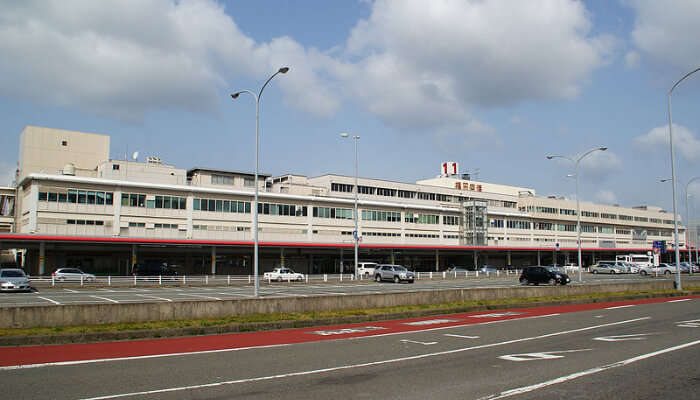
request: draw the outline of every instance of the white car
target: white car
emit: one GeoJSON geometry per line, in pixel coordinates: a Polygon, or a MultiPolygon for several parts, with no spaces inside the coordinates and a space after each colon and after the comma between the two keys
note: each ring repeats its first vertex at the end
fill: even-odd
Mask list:
{"type": "Polygon", "coordinates": [[[266,272],[262,275],[264,280],[281,282],[282,281],[303,281],[305,278],[304,274],[294,272],[294,271],[288,268],[275,268],[270,272],[266,272]]]}
{"type": "Polygon", "coordinates": [[[364,277],[374,276],[377,263],[371,262],[360,262],[359,264],[358,262],[357,272],[357,276],[366,276],[364,277]]]}
{"type": "Polygon", "coordinates": [[[640,267],[639,271],[640,275],[659,275],[663,274],[664,275],[668,275],[676,273],[676,269],[675,265],[664,263],[660,263],[658,267],[652,266],[644,266],[640,267]]]}
{"type": "Polygon", "coordinates": [[[83,272],[83,271],[77,268],[58,268],[52,275],[55,280],[62,281],[74,281],[95,282],[96,280],[95,275],[83,272]]]}

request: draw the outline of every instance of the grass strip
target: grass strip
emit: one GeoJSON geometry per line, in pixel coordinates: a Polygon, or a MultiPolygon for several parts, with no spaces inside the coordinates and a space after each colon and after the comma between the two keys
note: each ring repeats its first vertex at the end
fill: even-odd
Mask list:
{"type": "Polygon", "coordinates": [[[264,324],[293,321],[336,320],[350,319],[354,317],[368,317],[372,319],[381,319],[381,316],[387,316],[420,312],[450,313],[471,311],[480,308],[506,307],[510,305],[525,306],[529,304],[568,302],[599,302],[614,299],[688,295],[700,291],[700,287],[690,287],[681,292],[674,290],[613,292],[581,295],[517,298],[431,304],[427,305],[412,305],[367,309],[342,310],[323,312],[254,314],[250,315],[234,315],[220,318],[134,322],[93,325],[0,329],[0,337],[11,336],[28,336],[82,334],[149,330],[151,331],[187,328],[198,328],[237,325],[252,325],[245,330],[255,329],[255,325],[260,325],[260,329],[271,329],[264,324]]]}

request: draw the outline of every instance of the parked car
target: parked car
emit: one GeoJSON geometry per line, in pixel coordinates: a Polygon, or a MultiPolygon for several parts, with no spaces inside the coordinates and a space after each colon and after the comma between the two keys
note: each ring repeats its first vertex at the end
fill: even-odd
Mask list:
{"type": "Polygon", "coordinates": [[[95,275],[86,273],[81,270],[77,268],[58,268],[52,275],[55,280],[62,281],[76,281],[93,282],[97,281],[95,275]]]}
{"type": "Polygon", "coordinates": [[[547,283],[551,285],[557,285],[555,284],[565,285],[570,282],[569,276],[556,268],[558,267],[533,266],[528,267],[524,267],[519,280],[521,284],[526,285],[532,284],[537,285],[541,283],[547,283]]]}
{"type": "Polygon", "coordinates": [[[413,283],[415,279],[415,274],[412,272],[407,270],[404,266],[398,265],[381,264],[376,267],[375,272],[375,279],[377,282],[386,281],[392,281],[396,283],[400,283],[402,281],[406,281],[409,283],[413,283]]]}
{"type": "Polygon", "coordinates": [[[281,282],[282,281],[303,281],[305,278],[304,274],[294,272],[294,271],[288,268],[275,268],[270,272],[266,272],[262,275],[264,280],[281,282]]]}
{"type": "Polygon", "coordinates": [[[658,267],[654,266],[644,266],[640,267],[639,271],[640,275],[646,276],[647,275],[661,275],[659,274],[669,275],[673,273],[676,273],[676,269],[675,265],[670,264],[666,263],[660,263],[658,267]]]}
{"type": "Polygon", "coordinates": [[[373,262],[359,262],[357,268],[357,276],[364,276],[368,277],[370,276],[374,276],[377,263],[373,262]]]}
{"type": "Polygon", "coordinates": [[[604,273],[607,274],[617,274],[624,273],[624,270],[622,268],[612,264],[602,263],[598,263],[589,267],[589,271],[594,274],[604,273]]]}
{"type": "Polygon", "coordinates": [[[139,263],[135,264],[132,268],[132,274],[139,276],[173,276],[178,275],[176,271],[168,266],[167,263],[151,263],[148,262],[144,263],[139,263]]]}
{"type": "Polygon", "coordinates": [[[697,273],[698,271],[698,266],[688,262],[681,262],[680,265],[681,269],[681,273],[697,273]]]}
{"type": "Polygon", "coordinates": [[[495,273],[499,270],[498,269],[492,266],[486,265],[484,265],[478,269],[478,272],[483,273],[487,273],[492,274],[490,273],[495,273]]]}
{"type": "Polygon", "coordinates": [[[31,285],[28,277],[22,269],[14,268],[7,268],[3,269],[0,269],[0,291],[24,291],[28,292],[31,291],[31,285]]]}

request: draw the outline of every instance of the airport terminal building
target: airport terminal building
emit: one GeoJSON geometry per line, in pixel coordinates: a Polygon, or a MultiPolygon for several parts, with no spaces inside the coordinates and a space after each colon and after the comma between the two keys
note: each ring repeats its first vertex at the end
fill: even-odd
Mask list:
{"type": "MultiPolygon", "coordinates": [[[[257,183],[252,172],[218,170],[204,167],[176,168],[153,156],[140,161],[109,159],[110,138],[106,135],[28,126],[21,133],[15,187],[0,188],[0,250],[22,249],[24,267],[30,274],[48,274],[60,266],[79,266],[95,274],[128,275],[134,262],[164,261],[185,274],[251,274],[252,268],[253,237],[251,233],[255,185],[259,187],[260,272],[282,265],[306,273],[334,273],[350,270],[353,263],[354,231],[355,177],[330,174],[314,177],[292,174],[279,175],[259,174],[257,183]]],[[[537,196],[533,189],[477,181],[465,174],[446,172],[437,177],[408,183],[359,177],[358,184],[358,232],[360,260],[399,263],[416,270],[431,271],[447,269],[450,265],[477,266],[488,264],[498,267],[577,262],[576,200],[537,196]]],[[[652,251],[653,241],[673,242],[673,214],[653,206],[623,207],[581,202],[580,212],[584,265],[620,254],[652,251]]],[[[680,248],[687,253],[684,227],[680,227],[680,248]]]]}

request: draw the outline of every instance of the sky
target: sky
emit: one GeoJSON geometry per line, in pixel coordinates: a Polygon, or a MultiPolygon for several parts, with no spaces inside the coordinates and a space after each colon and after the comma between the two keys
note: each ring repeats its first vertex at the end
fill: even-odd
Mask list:
{"type": "MultiPolygon", "coordinates": [[[[672,211],[672,185],[659,180],[671,177],[667,96],[673,84],[700,64],[700,0],[528,0],[462,0],[226,1],[204,0],[30,0],[0,2],[0,185],[10,184],[16,166],[20,132],[30,125],[110,135],[112,159],[123,159],[136,151],[182,169],[200,167],[253,172],[255,168],[255,103],[252,96],[230,97],[233,92],[246,89],[257,93],[266,80],[282,66],[289,66],[289,73],[277,75],[266,87],[260,99],[260,172],[272,175],[354,174],[353,140],[339,136],[343,131],[358,136],[359,176],[410,183],[437,176],[442,162],[453,161],[479,181],[533,188],[541,196],[556,195],[575,199],[574,163],[563,159],[547,160],[546,155],[560,155],[575,159],[592,149],[604,146],[609,150],[594,152],[579,161],[580,200],[626,206],[653,205],[672,211]]],[[[679,213],[684,213],[685,189],[688,185],[690,209],[700,213],[700,179],[687,185],[700,172],[700,72],[685,79],[671,94],[679,213]]]]}

